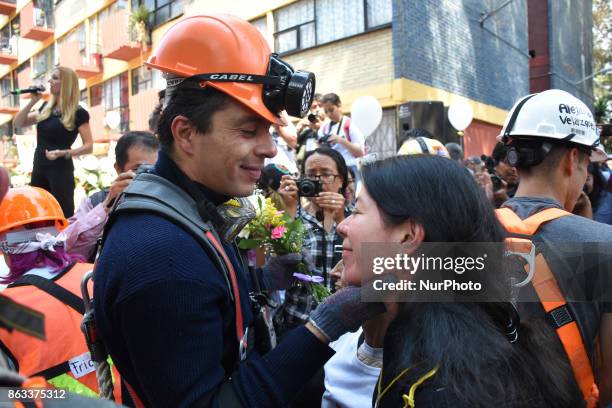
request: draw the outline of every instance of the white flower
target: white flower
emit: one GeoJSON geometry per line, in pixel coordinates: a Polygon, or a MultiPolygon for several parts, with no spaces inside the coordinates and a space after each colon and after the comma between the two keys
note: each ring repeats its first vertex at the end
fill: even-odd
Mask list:
{"type": "Polygon", "coordinates": [[[114,177],[111,175],[107,173],[102,173],[100,176],[100,181],[102,186],[110,186],[114,180],[114,177]]]}
{"type": "Polygon", "coordinates": [[[93,186],[96,187],[98,186],[98,176],[95,174],[89,174],[86,179],[87,182],[93,186]]]}
{"type": "Polygon", "coordinates": [[[91,155],[87,155],[80,160],[81,167],[87,170],[94,171],[98,169],[98,160],[95,156],[91,155]]]}
{"type": "Polygon", "coordinates": [[[19,174],[11,177],[11,183],[13,187],[21,187],[27,185],[29,181],[27,176],[25,175],[19,174]]]}
{"type": "Polygon", "coordinates": [[[101,171],[111,174],[115,173],[113,160],[112,160],[108,157],[101,157],[98,162],[98,166],[101,171]]]}

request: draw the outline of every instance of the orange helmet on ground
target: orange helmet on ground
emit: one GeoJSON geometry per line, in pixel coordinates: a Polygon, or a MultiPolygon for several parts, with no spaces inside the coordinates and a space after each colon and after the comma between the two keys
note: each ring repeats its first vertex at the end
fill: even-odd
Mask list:
{"type": "Polygon", "coordinates": [[[52,194],[43,189],[37,187],[25,186],[26,187],[13,188],[9,189],[6,195],[0,204],[0,233],[4,233],[13,228],[23,226],[31,223],[43,221],[55,221],[55,226],[58,230],[62,230],[69,224],[65,217],[59,204],[52,194]]]}
{"type": "Polygon", "coordinates": [[[149,67],[161,70],[167,74],[167,89],[166,98],[171,98],[172,91],[178,87],[186,87],[200,89],[210,86],[230,96],[243,104],[265,119],[278,124],[284,124],[278,114],[285,109],[290,116],[304,117],[310,108],[315,88],[315,75],[305,71],[294,71],[292,67],[278,58],[276,54],[272,54],[266,41],[260,32],[246,20],[228,14],[189,16],[178,22],[167,31],[160,40],[159,44],[145,64],[149,67]]]}

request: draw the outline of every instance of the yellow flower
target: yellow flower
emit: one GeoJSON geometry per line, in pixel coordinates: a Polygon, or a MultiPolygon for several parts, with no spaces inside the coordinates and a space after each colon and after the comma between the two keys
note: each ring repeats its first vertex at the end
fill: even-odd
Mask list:
{"type": "Polygon", "coordinates": [[[272,202],[271,198],[266,198],[263,208],[261,212],[261,223],[266,226],[276,227],[279,226],[284,225],[284,221],[282,216],[282,212],[278,211],[272,202]]]}
{"type": "Polygon", "coordinates": [[[235,207],[241,207],[241,205],[237,200],[232,198],[232,199],[229,200],[224,204],[227,205],[235,207]]]}

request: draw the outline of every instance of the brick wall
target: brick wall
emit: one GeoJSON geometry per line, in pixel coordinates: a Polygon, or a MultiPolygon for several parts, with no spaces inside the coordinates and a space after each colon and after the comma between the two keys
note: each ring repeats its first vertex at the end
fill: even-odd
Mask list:
{"type": "Polygon", "coordinates": [[[393,0],[393,51],[396,77],[404,77],[504,109],[509,109],[518,98],[529,92],[529,70],[527,8],[525,1],[513,1],[487,18],[481,25],[479,21],[481,14],[498,7],[501,3],[493,0],[447,0],[441,5],[439,0],[393,0]]]}
{"type": "Polygon", "coordinates": [[[316,91],[323,94],[330,92],[334,92],[341,95],[344,91],[356,89],[392,81],[394,78],[392,40],[392,33],[390,28],[361,35],[283,57],[289,63],[296,69],[301,69],[315,72],[317,81],[316,91]]]}

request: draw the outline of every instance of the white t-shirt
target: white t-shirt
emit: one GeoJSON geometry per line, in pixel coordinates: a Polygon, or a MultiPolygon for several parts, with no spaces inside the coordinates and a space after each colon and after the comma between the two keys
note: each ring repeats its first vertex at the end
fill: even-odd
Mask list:
{"type": "MultiPolygon", "coordinates": [[[[271,158],[267,158],[265,161],[265,165],[272,164],[282,165],[286,168],[293,174],[299,174],[298,169],[294,158],[294,154],[285,141],[280,135],[276,134],[274,128],[270,126],[270,133],[272,134],[277,146],[277,153],[275,157],[271,158]]],[[[295,132],[295,127],[290,121],[288,125],[295,132]]]]}
{"type": "MultiPolygon", "coordinates": [[[[345,121],[350,119],[345,116],[343,116],[339,123],[327,122],[320,127],[318,134],[318,139],[328,134],[336,134],[346,139],[345,125],[345,121]]],[[[351,122],[348,130],[349,132],[350,142],[359,146],[362,150],[364,149],[365,139],[361,131],[356,127],[352,121],[351,122]]],[[[336,143],[331,146],[340,153],[345,160],[347,166],[357,166],[357,159],[350,153],[348,149],[339,143],[336,143]]]]}
{"type": "MultiPolygon", "coordinates": [[[[378,379],[380,368],[367,365],[360,360],[357,356],[358,341],[362,331],[361,327],[357,332],[345,334],[329,346],[337,352],[324,366],[325,377],[324,381],[325,389],[322,400],[321,408],[371,408],[373,395],[378,379]]],[[[382,361],[382,349],[371,348],[363,341],[360,351],[370,358],[382,361]]]]}

